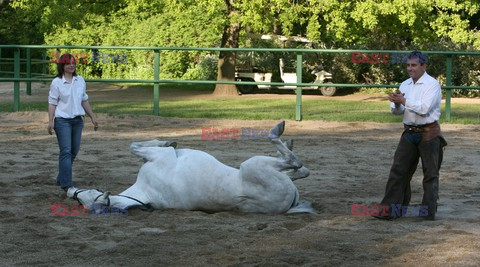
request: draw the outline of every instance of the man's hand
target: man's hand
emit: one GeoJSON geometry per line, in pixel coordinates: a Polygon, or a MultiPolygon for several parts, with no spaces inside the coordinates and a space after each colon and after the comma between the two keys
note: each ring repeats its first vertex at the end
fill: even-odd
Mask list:
{"type": "Polygon", "coordinates": [[[402,94],[398,89],[394,92],[389,94],[388,97],[389,101],[395,103],[396,107],[399,107],[401,103],[402,104],[405,105],[406,101],[406,97],[405,99],[403,92],[402,94]]]}

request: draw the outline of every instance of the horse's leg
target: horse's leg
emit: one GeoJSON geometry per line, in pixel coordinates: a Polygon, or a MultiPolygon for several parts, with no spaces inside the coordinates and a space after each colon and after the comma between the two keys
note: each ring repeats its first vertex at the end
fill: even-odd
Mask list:
{"type": "Polygon", "coordinates": [[[289,150],[293,152],[293,139],[290,139],[284,142],[284,143],[289,150]]]}
{"type": "Polygon", "coordinates": [[[290,167],[284,159],[276,157],[259,156],[255,156],[241,163],[239,170],[239,174],[242,182],[240,199],[242,199],[242,211],[253,212],[276,213],[286,212],[291,206],[296,204],[298,192],[295,186],[291,181],[288,175],[281,171],[290,167]]]}
{"type": "Polygon", "coordinates": [[[258,183],[263,183],[270,184],[269,179],[276,175],[283,175],[280,171],[290,168],[290,165],[282,159],[277,157],[261,156],[254,156],[241,163],[239,168],[242,178],[252,181],[258,181],[258,183]]]}
{"type": "Polygon", "coordinates": [[[158,148],[161,147],[171,147],[176,148],[177,144],[176,142],[168,141],[151,140],[149,141],[137,142],[133,142],[130,147],[132,155],[133,154],[139,156],[143,158],[145,162],[149,161],[153,161],[158,155],[158,148]]]}
{"type": "Polygon", "coordinates": [[[283,121],[275,126],[271,131],[269,137],[269,139],[275,146],[282,156],[291,166],[293,168],[299,168],[303,166],[303,165],[302,161],[289,149],[293,146],[293,142],[294,141],[290,140],[286,142],[285,143],[280,140],[280,136],[283,134],[285,126],[285,122],[283,121]]]}
{"type": "Polygon", "coordinates": [[[177,144],[176,142],[170,141],[162,141],[155,139],[154,140],[137,142],[133,142],[131,145],[131,149],[133,149],[135,147],[172,147],[176,148],[177,144]]]}
{"type": "Polygon", "coordinates": [[[295,180],[304,178],[309,176],[310,172],[309,169],[304,166],[297,167],[297,165],[293,165],[291,161],[285,160],[284,158],[261,156],[256,156],[247,160],[240,165],[240,169],[244,174],[247,169],[250,177],[255,177],[260,181],[265,178],[265,173],[269,173],[271,175],[277,172],[282,173],[288,176],[291,180],[295,180]]]}

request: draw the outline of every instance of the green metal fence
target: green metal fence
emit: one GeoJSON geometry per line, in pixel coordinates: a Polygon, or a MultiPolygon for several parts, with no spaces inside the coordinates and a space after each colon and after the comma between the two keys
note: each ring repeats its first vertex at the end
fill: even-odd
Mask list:
{"type": "MultiPolygon", "coordinates": [[[[0,82],[14,81],[14,111],[19,111],[20,107],[20,99],[19,82],[26,82],[27,95],[31,95],[31,81],[51,81],[51,78],[33,78],[31,74],[42,75],[46,75],[46,64],[51,63],[46,58],[46,49],[91,49],[134,50],[145,50],[154,52],[154,74],[152,80],[138,79],[86,79],[87,82],[137,83],[153,83],[154,100],[154,107],[153,114],[159,115],[159,83],[187,84],[229,84],[282,86],[296,86],[296,120],[301,120],[302,116],[302,87],[307,87],[316,86],[323,87],[327,86],[340,87],[357,87],[398,88],[400,85],[384,84],[350,84],[330,83],[326,84],[306,83],[302,83],[302,72],[303,54],[310,53],[350,53],[354,52],[369,53],[389,53],[402,54],[409,53],[409,51],[387,50],[360,50],[306,49],[284,49],[262,48],[199,48],[177,47],[139,47],[117,46],[59,46],[37,45],[0,45],[0,65],[5,64],[9,65],[13,64],[13,73],[13,77],[0,78],[0,82]],[[269,82],[253,82],[198,80],[164,80],[160,79],[160,51],[176,51],[174,50],[193,51],[222,51],[245,52],[270,52],[277,53],[279,52],[296,53],[296,65],[297,83],[269,82]],[[2,58],[2,49],[14,49],[14,55],[13,61],[8,58],[2,58]],[[39,60],[31,58],[31,49],[42,49],[42,59],[39,60]],[[31,73],[31,64],[43,64],[42,73],[31,73]],[[26,78],[20,78],[20,65],[23,61],[26,65],[26,78]],[[21,60],[20,55],[20,49],[25,49],[26,58],[21,60]]],[[[452,85],[452,57],[462,55],[472,55],[479,56],[480,52],[461,52],[439,51],[422,51],[429,55],[438,54],[446,56],[446,85],[441,87],[446,90],[445,115],[445,120],[450,122],[451,106],[451,89],[480,89],[480,86],[458,86],[452,85]]]]}

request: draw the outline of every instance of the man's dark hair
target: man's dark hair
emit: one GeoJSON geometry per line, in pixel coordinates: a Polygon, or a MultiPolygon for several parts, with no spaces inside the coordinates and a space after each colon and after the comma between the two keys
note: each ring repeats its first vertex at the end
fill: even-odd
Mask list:
{"type": "Polygon", "coordinates": [[[419,51],[413,51],[409,53],[407,58],[410,59],[418,59],[420,64],[422,65],[426,63],[428,60],[428,56],[427,54],[423,54],[419,51]]]}
{"type": "MultiPolygon", "coordinates": [[[[57,73],[56,77],[62,78],[64,74],[64,66],[67,64],[72,63],[76,63],[76,58],[70,54],[66,53],[65,53],[58,59],[57,64],[57,73]]],[[[77,76],[76,71],[74,71],[73,74],[73,76],[77,76]]]]}

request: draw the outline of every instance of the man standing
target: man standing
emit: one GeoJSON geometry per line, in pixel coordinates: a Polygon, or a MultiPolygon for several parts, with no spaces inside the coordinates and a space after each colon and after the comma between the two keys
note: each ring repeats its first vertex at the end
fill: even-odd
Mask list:
{"type": "Polygon", "coordinates": [[[394,161],[392,165],[386,187],[385,195],[380,204],[389,207],[388,216],[374,216],[381,219],[394,219],[401,216],[397,213],[392,215],[392,207],[409,206],[411,195],[410,182],[413,175],[421,158],[424,177],[423,182],[424,195],[421,205],[428,207],[428,215],[421,217],[428,220],[434,220],[437,209],[437,204],[439,185],[439,172],[443,158],[443,147],[447,144],[441,135],[438,121],[440,117],[441,89],[439,82],[426,73],[426,66],[425,57],[419,52],[412,52],[408,55],[407,68],[410,78],[404,81],[396,92],[390,94],[388,98],[391,102],[391,113],[398,115],[403,114],[404,130],[394,156],[394,161]]]}

